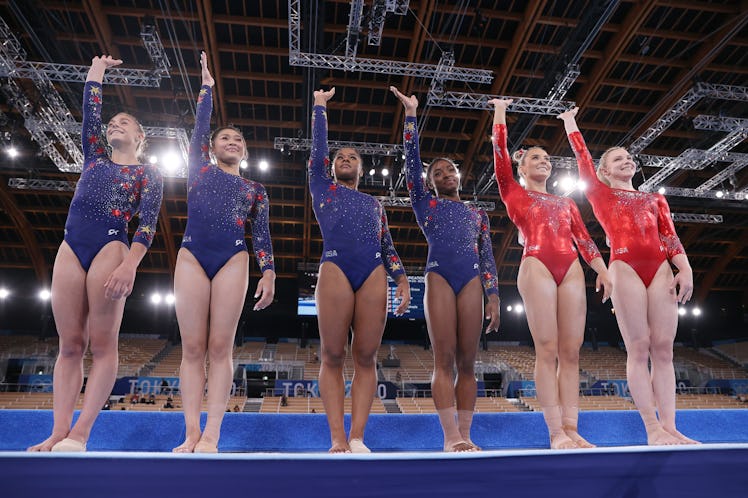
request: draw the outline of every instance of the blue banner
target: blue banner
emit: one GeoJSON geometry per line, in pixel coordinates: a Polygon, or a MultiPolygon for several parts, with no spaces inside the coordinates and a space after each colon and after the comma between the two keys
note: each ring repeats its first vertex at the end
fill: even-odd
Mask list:
{"type": "Polygon", "coordinates": [[[176,394],[179,390],[179,377],[124,377],[117,380],[111,394],[120,395],[131,394],[139,392],[141,394],[176,394]]]}
{"type": "Polygon", "coordinates": [[[32,392],[53,392],[52,385],[53,380],[52,375],[46,375],[42,374],[38,375],[21,374],[18,378],[18,383],[28,385],[23,389],[32,392]]]}
{"type": "MultiPolygon", "coordinates": [[[[288,397],[320,397],[318,384],[317,380],[275,380],[274,392],[272,393],[276,396],[286,395],[288,397]]],[[[397,386],[390,382],[378,382],[376,394],[381,399],[395,399],[397,391],[397,386]]],[[[345,381],[345,396],[350,397],[351,381],[345,381]]]]}
{"type": "MultiPolygon", "coordinates": [[[[535,390],[535,382],[528,380],[519,380],[517,381],[513,381],[509,383],[507,391],[507,398],[518,398],[520,390],[535,390]]],[[[534,392],[532,393],[526,393],[525,396],[534,397],[534,392]]]]}
{"type": "Polygon", "coordinates": [[[722,393],[727,395],[748,394],[748,379],[721,379],[717,380],[712,380],[707,382],[706,387],[712,387],[719,388],[722,393]]]}

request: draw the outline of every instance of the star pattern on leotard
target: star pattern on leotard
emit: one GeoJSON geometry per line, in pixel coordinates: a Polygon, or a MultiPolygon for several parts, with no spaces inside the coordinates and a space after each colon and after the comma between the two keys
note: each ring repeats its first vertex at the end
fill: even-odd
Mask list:
{"type": "Polygon", "coordinates": [[[188,221],[183,246],[187,238],[187,243],[224,246],[245,249],[245,234],[247,221],[251,222],[252,242],[256,259],[261,271],[273,268],[272,248],[268,220],[268,196],[264,186],[260,183],[226,171],[211,162],[210,147],[210,119],[212,112],[212,99],[210,87],[204,84],[199,92],[194,132],[190,145],[188,203],[188,221]]]}
{"type": "Polygon", "coordinates": [[[133,240],[149,245],[154,236],[161,200],[161,176],[154,166],[137,164],[125,165],[114,163],[107,154],[101,120],[102,96],[101,84],[96,82],[87,82],[84,89],[83,108],[84,127],[81,133],[85,167],[82,172],[71,203],[69,219],[99,223],[105,228],[126,233],[127,224],[135,215],[140,217],[140,225],[136,230],[133,240]],[[154,190],[152,182],[156,182],[154,190]]]}
{"type": "Polygon", "coordinates": [[[404,125],[403,138],[406,157],[405,161],[406,181],[416,218],[429,244],[429,260],[426,268],[433,266],[456,265],[475,272],[482,282],[486,294],[497,293],[495,270],[495,263],[490,245],[490,234],[484,212],[465,202],[440,198],[428,190],[422,174],[423,168],[418,147],[418,136],[416,119],[412,117],[406,117],[404,125]]]}
{"type": "Polygon", "coordinates": [[[315,106],[312,115],[312,148],[308,163],[309,183],[313,209],[321,231],[323,240],[323,257],[374,257],[379,258],[390,276],[394,278],[393,272],[402,273],[402,264],[395,250],[386,222],[386,215],[380,203],[372,196],[334,181],[330,172],[329,149],[327,145],[327,114],[322,106],[315,106]]]}

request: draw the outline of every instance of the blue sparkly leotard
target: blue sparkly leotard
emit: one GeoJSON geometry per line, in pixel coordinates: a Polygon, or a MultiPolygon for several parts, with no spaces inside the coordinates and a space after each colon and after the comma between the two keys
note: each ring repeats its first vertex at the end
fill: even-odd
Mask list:
{"type": "Polygon", "coordinates": [[[227,173],[217,166],[211,164],[209,155],[210,121],[212,110],[212,88],[203,84],[198,97],[195,125],[190,144],[188,182],[188,219],[181,247],[185,248],[193,254],[210,280],[235,253],[248,250],[245,240],[245,223],[248,218],[251,225],[253,249],[261,272],[274,269],[272,249],[269,227],[269,205],[266,191],[262,184],[227,173]]]}
{"type": "Polygon", "coordinates": [[[325,106],[314,106],[312,121],[313,134],[311,155],[309,162],[309,181],[314,212],[322,233],[323,241],[323,253],[320,264],[329,261],[337,265],[346,276],[354,292],[358,290],[375,268],[382,264],[393,280],[405,273],[400,259],[395,249],[387,223],[386,213],[380,203],[371,196],[337,183],[333,181],[326,170],[330,162],[327,141],[327,119],[325,106]]]}
{"type": "Polygon", "coordinates": [[[129,220],[137,214],[139,218],[139,225],[131,242],[138,242],[149,248],[154,237],[162,198],[163,182],[159,170],[151,165],[122,165],[112,162],[107,153],[102,132],[101,110],[102,106],[102,84],[89,80],[84,86],[82,144],[84,159],[83,168],[71,203],[66,222],[64,239],[74,252],[84,271],[88,271],[94,258],[108,242],[119,241],[129,246],[127,229],[129,220]]]}
{"type": "Polygon", "coordinates": [[[479,275],[486,295],[499,294],[495,261],[493,255],[490,237],[489,221],[485,211],[462,202],[438,198],[427,190],[422,175],[423,168],[420,156],[416,123],[416,117],[407,116],[405,120],[403,136],[406,156],[405,163],[407,185],[416,219],[428,242],[428,252],[426,272],[436,272],[446,280],[457,295],[468,282],[479,275]]]}

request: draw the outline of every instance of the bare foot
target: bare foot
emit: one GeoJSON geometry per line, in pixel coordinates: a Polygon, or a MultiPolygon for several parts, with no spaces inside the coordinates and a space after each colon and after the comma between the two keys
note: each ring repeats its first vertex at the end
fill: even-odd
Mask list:
{"type": "Polygon", "coordinates": [[[330,449],[327,451],[330,453],[351,453],[351,449],[347,441],[341,442],[334,442],[330,449]]]}
{"type": "Polygon", "coordinates": [[[465,440],[469,445],[473,446],[475,452],[476,451],[482,451],[482,448],[480,447],[476,444],[469,438],[465,438],[465,440]]]}
{"type": "Polygon", "coordinates": [[[664,430],[682,442],[679,444],[701,444],[700,442],[687,437],[675,429],[671,429],[665,428],[664,430]]]}
{"type": "Polygon", "coordinates": [[[203,433],[200,439],[194,448],[194,453],[218,453],[218,439],[206,435],[206,433],[203,433]]]}
{"type": "Polygon", "coordinates": [[[446,443],[444,447],[444,452],[475,452],[480,450],[478,447],[471,443],[464,441],[458,441],[451,444],[446,443]]]}
{"type": "Polygon", "coordinates": [[[192,453],[195,451],[195,447],[200,439],[200,433],[195,436],[188,436],[182,444],[174,448],[173,448],[172,452],[177,453],[192,453]]]}
{"type": "Polygon", "coordinates": [[[194,449],[194,453],[218,453],[217,443],[215,444],[201,440],[195,445],[194,449]]]}
{"type": "Polygon", "coordinates": [[[86,442],[76,439],[69,437],[63,439],[57,443],[51,448],[50,452],[86,452],[86,442]]]}
{"type": "Polygon", "coordinates": [[[54,445],[67,437],[67,434],[52,434],[49,438],[38,444],[29,447],[26,451],[31,452],[49,452],[54,445]]]}
{"type": "Polygon", "coordinates": [[[577,449],[578,447],[576,443],[564,432],[561,432],[557,434],[552,434],[550,437],[550,445],[551,449],[577,449]]]}
{"type": "Polygon", "coordinates": [[[578,432],[576,427],[568,427],[564,426],[563,430],[568,437],[575,443],[578,448],[593,448],[597,446],[589,442],[582,437],[578,432]]]}
{"type": "Polygon", "coordinates": [[[362,439],[358,438],[352,438],[349,442],[349,447],[352,453],[371,453],[371,451],[364,443],[362,439]]]}
{"type": "Polygon", "coordinates": [[[684,444],[680,439],[674,436],[665,430],[661,427],[657,427],[647,433],[647,445],[675,445],[684,444]]]}

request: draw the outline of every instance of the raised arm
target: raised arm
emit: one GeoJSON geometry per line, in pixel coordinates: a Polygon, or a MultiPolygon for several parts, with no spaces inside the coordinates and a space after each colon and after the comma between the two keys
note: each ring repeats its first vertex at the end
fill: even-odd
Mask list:
{"type": "Polygon", "coordinates": [[[109,68],[122,64],[122,60],[114,58],[108,55],[104,55],[100,56],[96,56],[92,59],[92,63],[87,76],[86,82],[92,82],[102,84],[105,71],[109,68]]]}
{"type": "Polygon", "coordinates": [[[214,80],[208,68],[206,52],[201,52],[202,85],[198,95],[195,122],[189,148],[189,168],[188,189],[202,166],[210,161],[209,153],[210,145],[210,123],[212,111],[212,89],[214,84],[214,80]]]}
{"type": "Polygon", "coordinates": [[[587,195],[603,188],[608,188],[597,176],[595,169],[594,162],[578,127],[576,122],[575,117],[579,110],[577,107],[560,114],[557,118],[562,120],[571,146],[577,160],[580,176],[587,184],[587,195]]]}
{"type": "Polygon", "coordinates": [[[312,145],[309,163],[309,181],[313,194],[316,186],[321,183],[328,184],[332,181],[328,172],[327,168],[330,162],[329,156],[327,118],[326,110],[327,102],[335,95],[335,89],[334,87],[327,91],[321,90],[314,91],[314,105],[312,119],[312,145]]]}
{"type": "Polygon", "coordinates": [[[522,188],[515,180],[513,175],[511,158],[507,146],[506,108],[514,101],[511,99],[493,99],[488,102],[494,105],[494,114],[492,140],[493,148],[495,174],[501,197],[505,199],[511,189],[522,188]]]}
{"type": "Polygon", "coordinates": [[[423,164],[420,157],[419,142],[417,127],[417,113],[418,99],[413,95],[407,97],[403,94],[395,87],[391,85],[390,90],[403,104],[405,111],[405,118],[403,132],[403,140],[405,152],[405,165],[406,183],[411,199],[411,203],[418,202],[429,195],[423,177],[423,164]]]}
{"type": "Polygon", "coordinates": [[[273,253],[269,225],[269,200],[265,188],[260,184],[256,184],[255,201],[249,214],[252,236],[253,250],[262,276],[257,286],[254,297],[259,299],[253,309],[260,310],[272,303],[275,289],[275,277],[273,253]]]}
{"type": "Polygon", "coordinates": [[[96,157],[105,155],[104,139],[102,133],[101,111],[102,107],[102,83],[105,71],[110,67],[120,65],[122,61],[107,55],[93,57],[84,88],[83,103],[82,148],[86,162],[96,157]]]}

